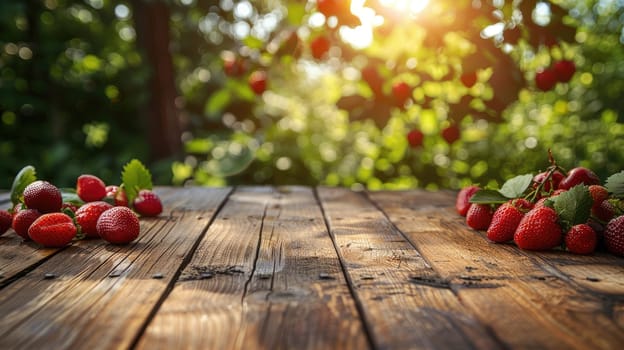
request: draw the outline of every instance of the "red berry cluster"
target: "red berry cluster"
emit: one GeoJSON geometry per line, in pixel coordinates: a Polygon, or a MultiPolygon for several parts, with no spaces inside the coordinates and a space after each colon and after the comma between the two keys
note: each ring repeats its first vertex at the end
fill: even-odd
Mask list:
{"type": "Polygon", "coordinates": [[[76,192],[78,199],[65,202],[59,188],[47,181],[37,180],[30,183],[24,188],[21,198],[10,211],[0,209],[0,236],[11,228],[25,240],[31,240],[45,247],[63,247],[78,237],[100,238],[115,244],[126,244],[136,239],[141,231],[137,213],[143,216],[158,216],[162,211],[161,199],[149,189],[141,189],[131,204],[131,209],[123,187],[112,185],[108,186],[97,176],[86,174],[77,177],[76,192]]]}
{"type": "MultiPolygon", "coordinates": [[[[531,250],[546,250],[561,248],[576,254],[590,254],[598,249],[603,248],[616,255],[624,255],[624,201],[621,193],[612,193],[601,182],[594,172],[584,167],[577,167],[566,173],[553,162],[549,169],[534,176],[529,174],[510,179],[499,189],[482,189],[476,185],[467,186],[460,190],[456,198],[456,209],[459,214],[466,217],[466,224],[473,229],[486,231],[487,238],[492,242],[501,243],[514,242],[520,249],[531,250]]],[[[624,183],[624,171],[611,177],[607,182],[618,182],[617,189],[624,183]]]]}
{"type": "MultiPolygon", "coordinates": [[[[461,130],[458,125],[452,124],[440,130],[440,135],[444,140],[444,141],[450,145],[459,140],[461,136],[461,130]]],[[[408,132],[407,137],[408,143],[411,148],[417,148],[422,147],[425,135],[421,130],[417,129],[413,129],[408,132]]]]}
{"type": "Polygon", "coordinates": [[[535,84],[537,88],[543,91],[548,91],[554,88],[558,82],[565,83],[569,82],[572,78],[576,71],[576,67],[574,62],[569,60],[561,60],[556,62],[550,67],[541,69],[536,72],[535,79],[535,84]]]}

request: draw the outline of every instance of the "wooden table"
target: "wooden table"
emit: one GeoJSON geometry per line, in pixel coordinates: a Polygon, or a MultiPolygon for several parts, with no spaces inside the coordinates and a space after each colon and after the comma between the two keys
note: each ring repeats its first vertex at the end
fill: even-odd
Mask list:
{"type": "MultiPolygon", "coordinates": [[[[281,187],[195,188],[157,188],[166,210],[159,218],[141,218],[141,238],[127,246],[115,246],[100,240],[83,240],[63,249],[43,249],[20,240],[11,230],[0,238],[0,349],[21,348],[44,349],[78,348],[83,349],[279,349],[363,349],[536,348],[621,349],[624,345],[624,260],[604,253],[581,257],[560,251],[538,253],[522,251],[513,246],[489,243],[483,234],[469,229],[454,211],[454,193],[421,191],[361,193],[331,188],[281,187]]],[[[6,194],[0,198],[0,207],[10,207],[6,194]]]]}

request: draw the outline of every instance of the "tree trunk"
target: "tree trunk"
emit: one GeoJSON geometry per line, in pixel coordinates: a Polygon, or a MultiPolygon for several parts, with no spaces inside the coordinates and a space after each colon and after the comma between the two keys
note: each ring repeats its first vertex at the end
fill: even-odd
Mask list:
{"type": "Polygon", "coordinates": [[[158,160],[168,158],[174,158],[179,157],[182,149],[181,142],[181,130],[178,111],[175,105],[176,92],[172,58],[169,51],[170,35],[169,30],[170,10],[164,1],[132,0],[133,11],[139,48],[144,52],[151,69],[149,84],[150,96],[148,104],[143,111],[144,116],[147,126],[151,160],[158,160]]]}

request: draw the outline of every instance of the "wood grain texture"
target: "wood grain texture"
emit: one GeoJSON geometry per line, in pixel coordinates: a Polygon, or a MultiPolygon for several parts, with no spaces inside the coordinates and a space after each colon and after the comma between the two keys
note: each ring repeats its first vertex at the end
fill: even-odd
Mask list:
{"type": "MultiPolygon", "coordinates": [[[[611,349],[620,347],[624,342],[624,333],[622,327],[622,290],[615,278],[607,278],[608,274],[621,273],[622,265],[612,257],[597,257],[610,267],[602,273],[593,268],[591,273],[554,263],[562,257],[570,257],[569,253],[559,251],[536,253],[523,251],[510,244],[495,244],[488,241],[483,234],[470,229],[464,224],[464,219],[456,214],[453,206],[455,192],[441,192],[409,191],[400,193],[394,192],[373,192],[368,195],[406,235],[431,265],[458,295],[464,305],[483,322],[488,325],[507,346],[513,348],[533,348],[558,349],[563,348],[586,349],[611,349]],[[574,276],[592,275],[597,273],[613,283],[602,285],[616,296],[610,296],[596,289],[589,291],[574,276]]],[[[577,257],[579,262],[588,257],[577,257]]]]}
{"type": "Polygon", "coordinates": [[[126,246],[115,246],[99,240],[80,241],[52,257],[23,277],[4,288],[0,294],[0,348],[71,348],[116,349],[129,347],[178,274],[185,258],[189,255],[210,221],[213,214],[229,193],[229,189],[184,188],[175,190],[163,189],[158,190],[167,211],[157,218],[141,218],[141,234],[138,240],[126,246]]]}
{"type": "MultiPolygon", "coordinates": [[[[12,228],[8,228],[10,229],[0,236],[0,289],[13,281],[37,266],[54,254],[60,249],[43,248],[31,241],[26,241],[16,234],[12,228]]],[[[9,192],[0,192],[0,209],[8,209],[12,207],[9,192]]]]}
{"type": "Polygon", "coordinates": [[[192,348],[221,349],[365,349],[368,345],[362,325],[342,274],[339,261],[326,229],[321,212],[310,188],[289,187],[276,189],[264,188],[240,188],[231,197],[207,232],[196,253],[168,298],[161,307],[138,344],[139,349],[169,349],[192,348]]]}
{"type": "Polygon", "coordinates": [[[458,300],[446,281],[438,275],[403,236],[372,203],[360,194],[337,188],[319,188],[318,194],[333,236],[357,300],[372,336],[375,347],[385,349],[423,348],[430,349],[473,348],[500,348],[501,344],[488,331],[458,300]]]}

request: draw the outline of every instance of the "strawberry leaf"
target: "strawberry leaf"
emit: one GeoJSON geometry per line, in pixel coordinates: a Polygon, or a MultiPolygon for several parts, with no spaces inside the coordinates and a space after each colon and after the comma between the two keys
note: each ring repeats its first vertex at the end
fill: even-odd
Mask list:
{"type": "Polygon", "coordinates": [[[593,201],[587,186],[581,184],[576,186],[565,192],[553,198],[555,210],[558,214],[562,228],[566,231],[571,227],[578,224],[586,223],[589,218],[593,201]]]}
{"type": "Polygon", "coordinates": [[[123,187],[126,193],[128,203],[132,203],[141,189],[152,189],[152,179],[151,174],[147,168],[137,159],[133,159],[124,166],[121,177],[123,187]]]}
{"type": "Polygon", "coordinates": [[[520,175],[510,179],[505,182],[499,191],[502,195],[508,198],[518,198],[523,196],[524,192],[528,189],[532,182],[533,176],[532,174],[527,174],[523,175],[520,175]]]}
{"type": "Polygon", "coordinates": [[[63,202],[66,203],[71,203],[78,206],[84,204],[84,201],[80,199],[80,198],[77,194],[76,189],[72,188],[60,188],[61,193],[63,202]]]}
{"type": "Polygon", "coordinates": [[[624,171],[620,172],[612,175],[606,179],[605,186],[610,193],[615,197],[620,198],[624,198],[624,171]]]}
{"type": "Polygon", "coordinates": [[[487,204],[498,204],[507,202],[509,199],[496,190],[482,189],[476,192],[472,196],[469,201],[470,203],[487,204]]]}
{"type": "Polygon", "coordinates": [[[22,201],[23,193],[25,188],[31,183],[37,180],[35,168],[31,164],[21,169],[16,176],[13,182],[11,189],[10,196],[11,202],[15,205],[22,201]]]}

